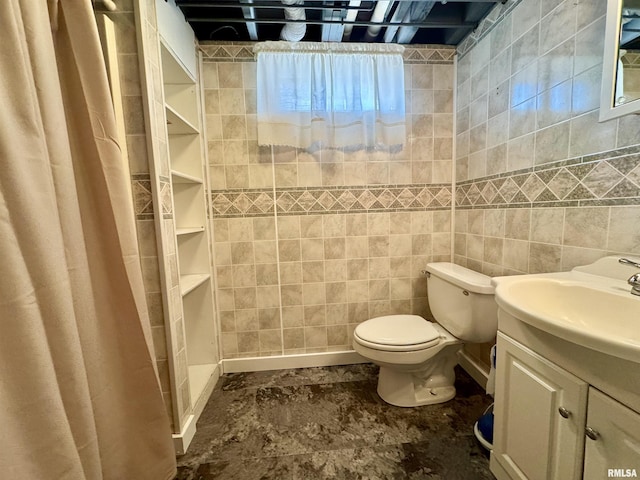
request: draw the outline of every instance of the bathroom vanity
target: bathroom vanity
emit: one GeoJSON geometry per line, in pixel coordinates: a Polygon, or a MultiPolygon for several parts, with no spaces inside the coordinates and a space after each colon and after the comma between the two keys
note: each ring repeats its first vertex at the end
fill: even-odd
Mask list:
{"type": "MultiPolygon", "coordinates": [[[[496,279],[499,326],[497,345],[494,446],[491,456],[491,470],[498,479],[566,480],[573,479],[633,478],[640,475],[640,348],[640,298],[633,298],[625,281],[573,271],[559,274],[531,275],[496,279]],[[517,282],[531,281],[521,289],[509,287],[517,282]],[[582,302],[591,313],[573,310],[582,302]],[[519,292],[525,293],[530,290],[528,300],[520,302],[519,292]],[[553,292],[544,289],[560,290],[555,301],[553,292]],[[599,308],[608,309],[609,313],[599,312],[599,308]],[[544,293],[544,298],[536,299],[539,293],[544,293]]],[[[623,274],[634,272],[622,270],[623,274]]]]}

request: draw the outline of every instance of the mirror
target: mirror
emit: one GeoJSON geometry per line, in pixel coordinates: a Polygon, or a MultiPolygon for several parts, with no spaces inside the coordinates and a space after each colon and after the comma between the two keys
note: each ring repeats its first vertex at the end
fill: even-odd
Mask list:
{"type": "Polygon", "coordinates": [[[608,0],[607,6],[606,27],[600,111],[600,122],[608,120],[632,113],[640,113],[640,0],[608,0]]]}

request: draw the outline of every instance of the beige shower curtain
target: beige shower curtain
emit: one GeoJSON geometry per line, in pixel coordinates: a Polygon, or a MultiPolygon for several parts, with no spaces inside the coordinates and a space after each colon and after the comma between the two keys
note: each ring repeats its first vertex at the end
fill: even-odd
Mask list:
{"type": "Polygon", "coordinates": [[[19,480],[74,480],[78,479],[155,480],[172,478],[176,470],[168,421],[154,369],[131,204],[127,192],[127,182],[116,140],[114,117],[90,0],[1,0],[0,5],[0,269],[0,477],[19,480]]]}

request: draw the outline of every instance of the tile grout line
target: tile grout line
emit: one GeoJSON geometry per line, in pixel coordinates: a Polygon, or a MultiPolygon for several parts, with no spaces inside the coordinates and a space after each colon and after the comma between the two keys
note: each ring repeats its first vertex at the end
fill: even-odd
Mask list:
{"type": "Polygon", "coordinates": [[[283,357],[285,355],[284,340],[284,325],[283,316],[282,293],[281,266],[279,247],[278,222],[278,215],[276,185],[275,162],[274,148],[272,144],[270,147],[272,172],[272,188],[274,212],[275,243],[276,249],[276,266],[277,276],[278,298],[279,308],[278,308],[280,324],[281,345],[280,352],[283,357]]]}

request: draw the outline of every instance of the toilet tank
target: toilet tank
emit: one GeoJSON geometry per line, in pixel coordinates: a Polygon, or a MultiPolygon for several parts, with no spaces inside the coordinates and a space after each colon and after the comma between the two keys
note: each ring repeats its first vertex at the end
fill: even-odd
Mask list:
{"type": "Polygon", "coordinates": [[[491,284],[491,278],[485,275],[455,264],[446,262],[428,263],[426,270],[429,274],[428,283],[428,299],[430,308],[436,321],[449,332],[461,340],[474,343],[482,343],[492,341],[497,333],[497,305],[494,298],[494,288],[491,284]]]}

